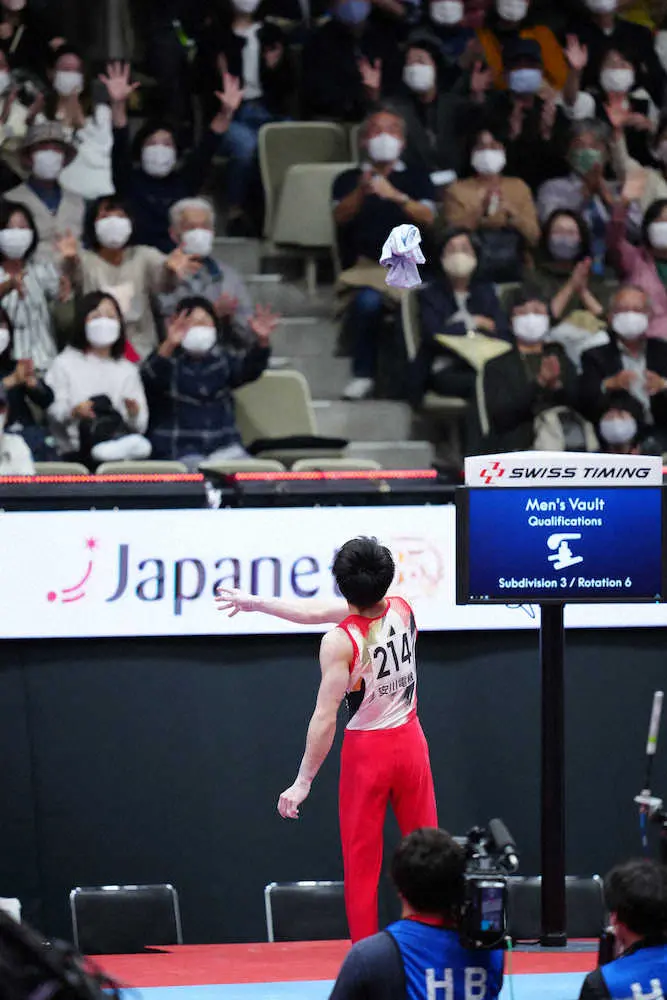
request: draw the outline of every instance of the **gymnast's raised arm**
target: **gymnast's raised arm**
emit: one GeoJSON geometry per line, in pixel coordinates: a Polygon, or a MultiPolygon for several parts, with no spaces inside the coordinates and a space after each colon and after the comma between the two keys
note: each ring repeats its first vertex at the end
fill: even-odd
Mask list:
{"type": "Polygon", "coordinates": [[[343,598],[319,599],[315,598],[286,600],[278,598],[264,598],[246,593],[234,588],[219,587],[216,592],[216,604],[219,611],[227,612],[229,617],[233,617],[240,612],[260,612],[295,623],[307,625],[322,624],[338,624],[350,614],[347,602],[343,598]]]}

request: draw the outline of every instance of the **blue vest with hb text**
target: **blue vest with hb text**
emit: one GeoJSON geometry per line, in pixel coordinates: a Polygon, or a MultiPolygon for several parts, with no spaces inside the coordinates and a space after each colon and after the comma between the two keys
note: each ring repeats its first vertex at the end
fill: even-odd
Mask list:
{"type": "Polygon", "coordinates": [[[654,946],[643,947],[629,954],[624,955],[600,969],[611,996],[615,1000],[629,1000],[652,997],[659,1000],[667,994],[667,944],[658,944],[654,946]]]}
{"type": "Polygon", "coordinates": [[[407,996],[408,1000],[494,1000],[501,990],[504,953],[500,950],[468,950],[462,946],[457,932],[436,927],[409,920],[401,920],[386,928],[396,942],[400,951],[405,971],[407,996]]]}

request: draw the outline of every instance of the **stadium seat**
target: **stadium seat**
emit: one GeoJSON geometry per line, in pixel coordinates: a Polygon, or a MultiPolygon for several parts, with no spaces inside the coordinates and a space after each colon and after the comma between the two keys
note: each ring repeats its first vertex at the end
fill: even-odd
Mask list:
{"type": "Polygon", "coordinates": [[[361,124],[354,124],[350,127],[349,134],[349,146],[351,158],[356,166],[360,160],[360,136],[361,124]]]}
{"type": "Polygon", "coordinates": [[[183,942],[178,894],[171,884],[153,885],[128,885],[76,888],[70,892],[70,904],[74,944],[78,951],[86,955],[139,953],[151,946],[179,945],[183,942]]]}
{"type": "Polygon", "coordinates": [[[264,891],[268,942],[329,940],[343,940],[349,937],[344,901],[343,882],[321,881],[306,881],[287,883],[272,883],[266,886],[264,891]]]}
{"type": "Polygon", "coordinates": [[[205,461],[199,464],[199,470],[204,473],[209,472],[216,473],[221,475],[239,472],[285,472],[285,466],[277,460],[262,458],[250,458],[248,459],[238,459],[223,461],[205,461]]]}
{"type": "MultiPolygon", "coordinates": [[[[568,937],[578,939],[598,939],[606,924],[606,911],[602,880],[598,875],[589,877],[566,876],[566,924],[568,937]]],[[[541,877],[512,876],[508,881],[508,930],[514,941],[530,941],[539,940],[541,933],[541,877]]]]}
{"type": "Polygon", "coordinates": [[[115,461],[102,463],[96,470],[98,475],[153,474],[171,475],[187,473],[189,468],[183,463],[178,461],[162,460],[143,460],[139,461],[115,461]]]}
{"type": "Polygon", "coordinates": [[[284,122],[263,125],[259,131],[258,148],[260,169],[265,199],[264,235],[272,240],[275,215],[282,186],[288,168],[294,164],[339,162],[345,164],[348,160],[348,143],[346,131],[341,125],[323,122],[284,122]]]}
{"type": "Polygon", "coordinates": [[[75,462],[62,462],[58,461],[48,462],[35,462],[35,469],[36,475],[43,476],[53,476],[90,475],[90,471],[86,466],[81,463],[75,462]]]}
{"type": "Polygon", "coordinates": [[[314,295],[316,291],[317,258],[325,251],[331,256],[336,241],[331,204],[331,191],[335,177],[355,164],[334,162],[322,163],[294,164],[287,169],[278,200],[272,237],[273,244],[301,248],[306,254],[306,282],[309,295],[314,295]]]}
{"type": "Polygon", "coordinates": [[[382,467],[380,463],[372,459],[356,458],[332,458],[325,457],[321,458],[309,458],[297,460],[292,467],[292,471],[296,472],[339,471],[359,471],[380,470],[382,467]]]}
{"type": "MultiPolygon", "coordinates": [[[[404,340],[408,361],[412,362],[416,358],[421,340],[421,333],[417,289],[411,289],[401,300],[401,316],[404,340]]],[[[442,396],[434,392],[427,391],[424,397],[421,408],[425,412],[439,418],[457,421],[466,411],[468,406],[467,401],[460,397],[454,397],[442,396]]]]}

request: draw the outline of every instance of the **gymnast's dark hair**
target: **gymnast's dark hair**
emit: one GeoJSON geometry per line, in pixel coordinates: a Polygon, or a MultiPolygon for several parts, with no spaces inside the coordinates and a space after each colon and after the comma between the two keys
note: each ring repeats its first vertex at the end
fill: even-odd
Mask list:
{"type": "Polygon", "coordinates": [[[340,592],[349,603],[360,610],[365,610],[372,607],[383,599],[394,577],[395,565],[389,549],[379,543],[376,538],[358,537],[345,543],[337,553],[332,567],[332,571],[340,592]]]}
{"type": "Polygon", "coordinates": [[[456,921],[463,898],[464,888],[464,876],[466,861],[464,849],[445,830],[434,828],[420,828],[405,837],[398,846],[391,863],[391,873],[392,879],[401,897],[406,900],[416,912],[426,914],[440,914],[456,921]]]}
{"type": "Polygon", "coordinates": [[[109,1000],[109,997],[119,1000],[119,992],[115,984],[78,955],[70,945],[59,942],[46,942],[42,936],[25,925],[17,922],[4,912],[0,912],[0,978],[3,1000],[30,1000],[41,995],[53,1000],[109,1000]]]}
{"type": "Polygon", "coordinates": [[[610,912],[616,914],[618,921],[626,926],[632,932],[647,938],[653,937],[662,938],[667,934],[667,867],[652,859],[644,858],[628,861],[613,868],[604,879],[604,890],[607,907],[610,912]]]}

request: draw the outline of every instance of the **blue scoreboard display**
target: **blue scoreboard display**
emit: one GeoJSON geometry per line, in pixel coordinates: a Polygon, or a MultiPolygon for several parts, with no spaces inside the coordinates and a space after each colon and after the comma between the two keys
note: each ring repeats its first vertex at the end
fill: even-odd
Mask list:
{"type": "Polygon", "coordinates": [[[481,603],[612,602],[662,601],[666,592],[663,567],[663,490],[659,487],[561,488],[463,488],[457,491],[457,604],[481,603]]]}

